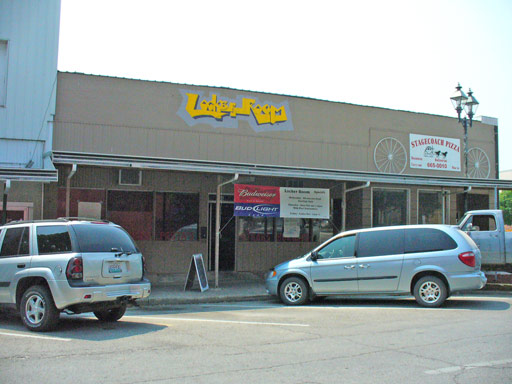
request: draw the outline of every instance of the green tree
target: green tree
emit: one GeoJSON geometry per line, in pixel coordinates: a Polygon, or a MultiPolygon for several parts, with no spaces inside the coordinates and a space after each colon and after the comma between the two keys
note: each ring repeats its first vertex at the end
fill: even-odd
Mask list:
{"type": "Polygon", "coordinates": [[[511,189],[506,191],[500,191],[499,201],[500,203],[500,209],[503,210],[505,224],[510,225],[512,225],[512,193],[511,189]]]}

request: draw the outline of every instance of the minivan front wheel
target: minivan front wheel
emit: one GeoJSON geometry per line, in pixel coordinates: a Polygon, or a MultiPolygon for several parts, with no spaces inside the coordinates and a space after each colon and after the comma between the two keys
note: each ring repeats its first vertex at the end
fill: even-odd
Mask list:
{"type": "Polygon", "coordinates": [[[283,303],[287,305],[302,305],[307,303],[308,299],[308,286],[306,282],[302,278],[293,276],[288,278],[281,284],[280,289],[280,298],[283,303]]]}
{"type": "Polygon", "coordinates": [[[27,288],[22,297],[20,307],[20,315],[25,326],[31,331],[42,332],[52,330],[58,322],[60,313],[54,303],[51,293],[47,287],[38,285],[27,288]]]}
{"type": "Polygon", "coordinates": [[[425,307],[438,307],[442,305],[445,301],[448,295],[446,284],[440,279],[434,276],[424,276],[417,281],[414,287],[413,293],[418,304],[425,307]]]}

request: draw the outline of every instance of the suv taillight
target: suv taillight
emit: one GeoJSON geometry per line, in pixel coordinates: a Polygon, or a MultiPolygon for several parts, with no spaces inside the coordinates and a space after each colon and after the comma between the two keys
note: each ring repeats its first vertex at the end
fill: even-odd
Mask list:
{"type": "Polygon", "coordinates": [[[470,267],[475,267],[476,265],[476,259],[475,254],[471,251],[467,252],[465,252],[458,255],[459,260],[466,265],[470,267]]]}
{"type": "Polygon", "coordinates": [[[140,256],[142,257],[142,277],[143,279],[146,273],[146,261],[144,256],[140,256]]]}
{"type": "Polygon", "coordinates": [[[74,258],[70,259],[67,265],[66,272],[66,276],[68,280],[82,280],[83,278],[83,266],[82,257],[72,257],[74,258]]]}

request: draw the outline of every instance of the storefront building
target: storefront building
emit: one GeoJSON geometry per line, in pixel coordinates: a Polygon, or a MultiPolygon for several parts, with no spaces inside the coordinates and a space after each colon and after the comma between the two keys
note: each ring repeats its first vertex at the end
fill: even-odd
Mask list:
{"type": "Polygon", "coordinates": [[[171,275],[186,273],[192,254],[201,253],[209,270],[215,270],[216,201],[219,195],[219,270],[261,273],[281,261],[303,254],[342,229],[401,224],[432,223],[455,223],[464,211],[464,195],[469,209],[495,207],[497,190],[512,188],[511,182],[497,180],[496,151],[497,119],[484,118],[474,122],[469,134],[467,178],[464,166],[463,129],[455,118],[263,93],[59,72],[52,159],[59,172],[59,182],[45,186],[44,217],[82,216],[106,219],[122,225],[134,238],[146,256],[149,274],[155,282],[171,275]],[[306,194],[315,194],[313,199],[293,199],[306,194]],[[256,198],[274,199],[263,203],[256,198]]]}

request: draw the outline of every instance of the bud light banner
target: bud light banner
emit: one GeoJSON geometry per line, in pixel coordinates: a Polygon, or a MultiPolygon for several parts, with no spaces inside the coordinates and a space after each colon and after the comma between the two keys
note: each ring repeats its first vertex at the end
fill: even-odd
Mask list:
{"type": "Polygon", "coordinates": [[[295,218],[308,218],[329,219],[329,214],[330,202],[328,189],[308,188],[292,188],[235,184],[234,211],[234,216],[272,217],[295,218]]]}
{"type": "Polygon", "coordinates": [[[269,217],[280,217],[280,187],[235,184],[234,209],[234,216],[269,217]]]}

